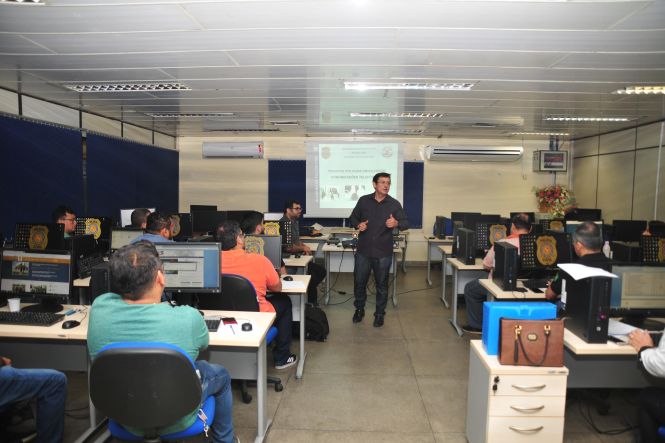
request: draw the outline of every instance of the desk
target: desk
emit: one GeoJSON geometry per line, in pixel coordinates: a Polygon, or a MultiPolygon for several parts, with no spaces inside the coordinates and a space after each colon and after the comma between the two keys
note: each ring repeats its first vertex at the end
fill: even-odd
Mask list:
{"type": "MultiPolygon", "coordinates": [[[[330,279],[331,267],[334,267],[334,264],[338,264],[336,268],[335,272],[353,272],[354,266],[354,260],[348,260],[354,258],[355,249],[349,248],[342,248],[341,245],[324,245],[323,250],[325,256],[326,278],[326,293],[324,302],[327,306],[329,302],[330,292],[330,279]]],[[[391,265],[392,278],[392,300],[393,306],[397,307],[397,297],[396,288],[397,270],[396,255],[401,253],[401,248],[393,249],[392,266],[391,265]]]]}
{"type": "MultiPolygon", "coordinates": [[[[293,268],[294,272],[297,274],[303,275],[307,273],[307,268],[308,264],[315,258],[311,255],[306,255],[304,254],[299,257],[295,259],[295,256],[284,257],[283,259],[284,263],[287,268],[293,268]]],[[[286,270],[291,274],[290,270],[286,270]]]]}
{"type": "Polygon", "coordinates": [[[453,241],[452,238],[448,239],[439,239],[435,237],[424,234],[424,238],[426,239],[427,243],[427,274],[426,281],[429,286],[432,286],[431,276],[430,272],[432,257],[433,254],[437,255],[441,254],[443,259],[441,259],[442,265],[442,272],[445,272],[445,256],[441,252],[440,246],[448,245],[452,245],[453,241]]]}
{"type": "MultiPolygon", "coordinates": [[[[447,258],[447,262],[451,264],[453,273],[452,302],[452,315],[449,321],[456,331],[459,336],[463,336],[463,332],[457,321],[457,311],[459,288],[462,283],[466,284],[467,282],[476,278],[487,276],[487,271],[485,271],[482,263],[482,259],[476,259],[474,265],[467,265],[456,258],[447,258]]],[[[442,299],[445,303],[446,273],[442,271],[442,299]]],[[[463,285],[462,290],[463,293],[463,285]]]]}
{"type": "Polygon", "coordinates": [[[318,259],[322,259],[323,257],[322,247],[327,241],[330,237],[330,234],[322,234],[322,235],[314,237],[308,236],[300,236],[300,240],[305,244],[312,249],[314,257],[318,259]]]}
{"type": "MultiPolygon", "coordinates": [[[[242,319],[247,319],[253,324],[253,330],[233,335],[223,328],[211,334],[209,348],[201,353],[200,358],[205,358],[211,362],[224,365],[228,370],[232,378],[257,380],[257,432],[256,443],[262,442],[271,423],[267,415],[267,384],[266,335],[275,318],[275,313],[219,311],[206,311],[207,315],[231,316],[242,319]]],[[[77,314],[65,318],[80,320],[81,326],[67,330],[61,329],[61,322],[49,327],[23,326],[0,324],[0,354],[12,358],[13,365],[20,368],[31,367],[51,368],[66,371],[88,371],[87,331],[89,315],[77,314]]],[[[86,434],[93,431],[98,422],[94,407],[90,403],[90,420],[91,428],[86,434]]],[[[82,308],[79,306],[67,305],[64,310],[82,308]]]]}
{"type": "MultiPolygon", "coordinates": [[[[293,312],[293,321],[300,321],[299,340],[299,358],[296,373],[296,379],[302,379],[306,355],[305,346],[305,306],[307,290],[311,277],[310,275],[293,275],[293,282],[302,282],[302,287],[297,289],[290,289],[282,288],[282,293],[288,294],[292,298],[293,312]]],[[[311,259],[313,256],[306,256],[311,259]]],[[[290,282],[282,282],[285,283],[292,283],[290,282]]]]}
{"type": "MultiPolygon", "coordinates": [[[[493,280],[487,279],[480,279],[479,282],[488,291],[491,298],[497,300],[511,301],[528,300],[546,300],[545,293],[536,293],[527,288],[525,292],[505,291],[498,286],[493,280]]],[[[518,280],[517,287],[520,288],[524,288],[522,280],[518,280]]]]}
{"type": "MultiPolygon", "coordinates": [[[[445,297],[445,292],[446,276],[450,267],[452,273],[452,267],[447,260],[448,256],[452,255],[452,244],[449,245],[437,246],[437,250],[438,250],[442,257],[442,285],[444,289],[442,289],[442,300],[446,308],[449,308],[449,304],[445,297]]],[[[429,267],[428,272],[429,274],[429,267]]]]}

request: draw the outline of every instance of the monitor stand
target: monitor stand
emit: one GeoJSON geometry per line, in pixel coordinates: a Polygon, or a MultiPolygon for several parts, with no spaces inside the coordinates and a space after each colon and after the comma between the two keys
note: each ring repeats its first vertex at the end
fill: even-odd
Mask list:
{"type": "Polygon", "coordinates": [[[20,312],[35,312],[56,313],[61,311],[64,309],[62,304],[60,304],[56,298],[43,298],[39,303],[27,306],[22,308],[20,312]]]}

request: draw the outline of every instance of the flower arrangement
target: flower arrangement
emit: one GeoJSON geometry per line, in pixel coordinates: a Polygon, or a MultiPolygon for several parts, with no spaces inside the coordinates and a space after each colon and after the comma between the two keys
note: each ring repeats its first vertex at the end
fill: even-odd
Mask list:
{"type": "Polygon", "coordinates": [[[552,185],[542,188],[534,188],[534,192],[538,202],[540,212],[546,212],[551,214],[555,217],[563,217],[568,211],[576,206],[575,198],[572,191],[561,185],[552,185]]]}

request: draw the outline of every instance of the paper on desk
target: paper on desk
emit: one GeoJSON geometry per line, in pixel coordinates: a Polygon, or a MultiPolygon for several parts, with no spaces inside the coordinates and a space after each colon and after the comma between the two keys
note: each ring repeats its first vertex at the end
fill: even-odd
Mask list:
{"type": "Polygon", "coordinates": [[[323,226],[318,223],[314,223],[312,226],[315,230],[320,231],[323,229],[323,226]]]}
{"type": "Polygon", "coordinates": [[[559,268],[569,274],[573,279],[578,280],[590,277],[603,277],[618,278],[618,276],[600,268],[591,267],[575,263],[566,263],[564,264],[558,264],[559,268]]]}
{"type": "Polygon", "coordinates": [[[616,338],[621,338],[621,336],[627,336],[629,333],[638,328],[635,327],[611,318],[610,317],[608,328],[608,335],[618,337],[616,338]]]}
{"type": "Polygon", "coordinates": [[[282,289],[289,289],[294,290],[301,289],[305,289],[305,285],[304,282],[300,281],[286,281],[282,280],[282,289]]]}

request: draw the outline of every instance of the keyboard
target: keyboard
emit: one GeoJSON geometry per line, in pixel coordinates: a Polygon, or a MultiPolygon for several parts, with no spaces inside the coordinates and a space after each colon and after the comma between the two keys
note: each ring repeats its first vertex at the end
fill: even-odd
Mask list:
{"type": "Polygon", "coordinates": [[[209,332],[215,332],[217,331],[219,327],[221,322],[221,318],[219,317],[203,317],[209,332]]]}
{"type": "Polygon", "coordinates": [[[543,279],[534,278],[526,280],[523,283],[524,287],[525,287],[533,291],[534,290],[538,289],[545,288],[547,287],[548,279],[543,279]]]}
{"type": "Polygon", "coordinates": [[[77,269],[79,278],[85,278],[90,277],[92,272],[92,268],[104,262],[103,254],[97,253],[81,258],[77,260],[77,269]]]}
{"type": "Polygon", "coordinates": [[[0,324],[26,325],[33,326],[50,326],[63,320],[65,316],[63,314],[59,314],[39,312],[14,312],[0,311],[0,324]]]}

